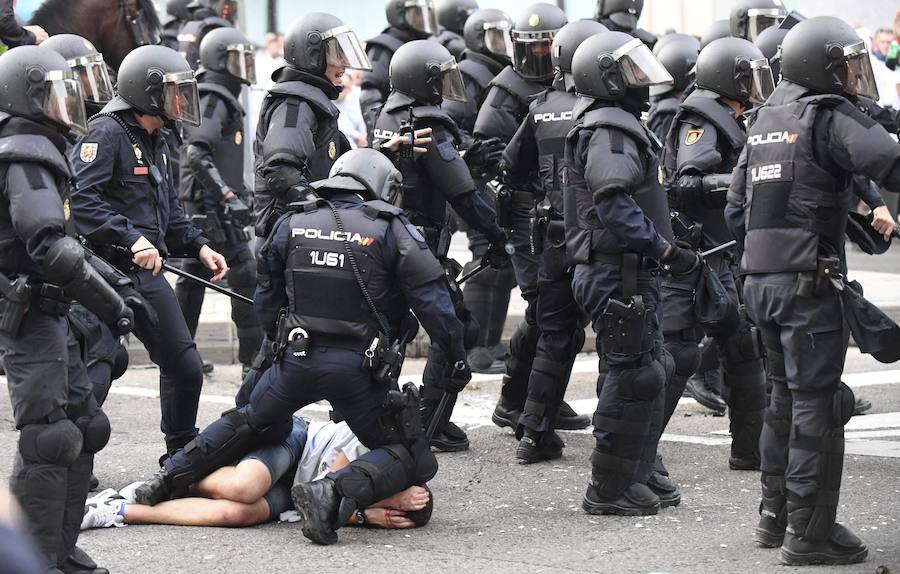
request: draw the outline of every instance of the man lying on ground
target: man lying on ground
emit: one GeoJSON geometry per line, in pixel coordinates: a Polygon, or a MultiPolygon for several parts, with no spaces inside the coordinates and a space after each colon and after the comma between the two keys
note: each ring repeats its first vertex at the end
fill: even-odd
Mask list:
{"type": "MultiPolygon", "coordinates": [[[[81,529],[117,527],[133,524],[159,524],[189,526],[241,527],[260,524],[280,519],[290,521],[295,514],[290,494],[292,484],[311,481],[345,466],[362,454],[368,451],[353,434],[346,423],[314,422],[308,425],[302,418],[295,416],[292,432],[282,443],[263,447],[250,452],[234,466],[221,467],[193,487],[192,497],[177,499],[150,506],[133,503],[133,491],[141,482],[133,483],[118,492],[108,489],[87,500],[81,529]]],[[[413,486],[355,513],[347,523],[386,528],[410,528],[424,525],[430,517],[432,506],[431,493],[426,487],[413,486]]]]}

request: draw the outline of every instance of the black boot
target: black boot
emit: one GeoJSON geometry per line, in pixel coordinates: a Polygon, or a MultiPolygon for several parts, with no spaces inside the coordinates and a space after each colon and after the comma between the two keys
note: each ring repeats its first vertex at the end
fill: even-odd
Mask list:
{"type": "Polygon", "coordinates": [[[451,393],[445,409],[442,413],[435,412],[444,393],[439,389],[422,386],[420,390],[420,413],[424,428],[428,429],[434,416],[442,417],[437,423],[434,433],[430,441],[430,446],[441,452],[456,452],[468,450],[469,446],[469,441],[465,432],[449,420],[458,395],[451,393]]]}
{"type": "Polygon", "coordinates": [[[516,457],[521,464],[529,464],[547,460],[553,460],[561,458],[563,449],[565,445],[563,441],[555,431],[540,432],[525,428],[524,433],[520,441],[516,450],[516,457]]]}
{"type": "Polygon", "coordinates": [[[853,416],[856,416],[864,414],[871,409],[873,405],[872,405],[871,401],[861,397],[856,397],[855,402],[853,416]]]}
{"type": "Polygon", "coordinates": [[[477,346],[469,350],[467,357],[468,363],[472,372],[486,374],[502,374],[505,370],[505,363],[501,360],[496,360],[488,347],[481,346],[477,346]]]}
{"type": "Polygon", "coordinates": [[[763,421],[763,411],[739,411],[732,409],[730,413],[730,427],[732,439],[729,461],[729,467],[733,470],[760,470],[759,440],[763,421]]]}
{"type": "Polygon", "coordinates": [[[493,413],[491,419],[494,424],[502,428],[507,427],[515,429],[518,425],[519,419],[522,413],[522,405],[517,404],[507,397],[501,394],[493,413]]]}
{"type": "Polygon", "coordinates": [[[585,493],[582,508],[590,514],[610,514],[624,516],[639,516],[654,515],[658,513],[660,508],[660,499],[648,486],[638,483],[632,483],[615,499],[604,498],[598,492],[598,486],[603,480],[602,476],[593,475],[585,493]]]}
{"type": "Polygon", "coordinates": [[[76,544],[82,522],[89,484],[93,468],[94,454],[89,452],[82,452],[68,468],[66,491],[66,505],[63,519],[61,545],[57,567],[64,572],[87,572],[97,574],[102,574],[108,571],[99,568],[83,551],[75,552],[76,544]],[[76,554],[86,566],[71,561],[71,557],[76,554]]]}
{"type": "Polygon", "coordinates": [[[210,375],[214,371],[215,365],[211,362],[206,360],[202,360],[202,371],[204,375],[210,375]]]}
{"type": "Polygon", "coordinates": [[[63,565],[59,566],[59,571],[68,574],[107,574],[110,572],[105,568],[99,567],[95,561],[81,548],[75,546],[72,552],[63,565]]]}
{"type": "Polygon", "coordinates": [[[667,476],[653,469],[647,482],[647,485],[653,493],[659,497],[660,503],[660,508],[673,507],[679,505],[682,499],[682,496],[678,485],[667,476]]]}
{"type": "Polygon", "coordinates": [[[580,415],[566,402],[562,400],[554,427],[559,430],[581,430],[587,428],[591,423],[591,417],[584,415],[580,415]]]}
{"type": "Polygon", "coordinates": [[[336,543],[338,538],[336,531],[342,523],[340,519],[341,497],[337,491],[334,481],[328,477],[308,483],[299,483],[291,488],[291,497],[299,514],[303,535],[317,544],[328,545],[336,543]]]}
{"type": "Polygon", "coordinates": [[[780,556],[782,563],[793,566],[819,564],[830,565],[839,565],[860,563],[866,559],[868,553],[866,545],[851,531],[839,523],[833,523],[830,532],[823,539],[813,539],[806,536],[806,530],[814,511],[814,506],[796,506],[790,499],[787,504],[787,528],[780,556]]]}
{"type": "Polygon", "coordinates": [[[134,493],[135,503],[140,504],[154,506],[159,503],[168,500],[172,499],[172,490],[168,482],[168,473],[162,468],[149,479],[135,489],[134,493]]]}
{"type": "Polygon", "coordinates": [[[787,523],[785,481],[783,476],[773,475],[763,472],[761,477],[762,483],[762,495],[759,508],[760,518],[754,537],[758,546],[765,548],[778,548],[783,544],[787,523]]]}
{"type": "Polygon", "coordinates": [[[722,397],[721,390],[721,371],[718,367],[702,372],[698,372],[688,378],[685,389],[685,396],[691,396],[702,406],[713,411],[714,416],[720,416],[724,415],[727,408],[727,404],[722,397]]]}

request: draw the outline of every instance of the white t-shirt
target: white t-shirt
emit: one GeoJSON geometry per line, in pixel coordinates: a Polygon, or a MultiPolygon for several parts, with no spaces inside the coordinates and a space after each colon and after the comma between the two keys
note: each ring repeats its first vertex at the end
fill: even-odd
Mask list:
{"type": "Polygon", "coordinates": [[[336,423],[332,422],[313,422],[309,424],[308,437],[294,479],[294,484],[311,482],[322,477],[327,473],[337,457],[343,453],[351,462],[369,450],[361,444],[345,422],[336,423]]]}

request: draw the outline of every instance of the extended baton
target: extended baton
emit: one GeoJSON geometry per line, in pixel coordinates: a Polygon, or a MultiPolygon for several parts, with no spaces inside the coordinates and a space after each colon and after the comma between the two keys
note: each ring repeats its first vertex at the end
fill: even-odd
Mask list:
{"type": "Polygon", "coordinates": [[[709,250],[702,252],[698,254],[700,258],[704,258],[717,253],[731,248],[737,245],[737,240],[732,240],[709,250]]]}
{"type": "MultiPolygon", "coordinates": [[[[483,262],[464,275],[456,282],[459,286],[491,266],[483,262]]],[[[505,252],[511,257],[515,252],[515,247],[511,244],[507,243],[504,247],[505,252]]]]}
{"type": "Polygon", "coordinates": [[[251,305],[254,305],[254,300],[239,294],[201,278],[171,265],[167,263],[162,263],[162,269],[184,278],[198,283],[204,286],[238,301],[251,305]]]}
{"type": "Polygon", "coordinates": [[[450,393],[444,391],[444,392],[433,414],[426,431],[426,439],[430,442],[436,431],[439,422],[443,417],[444,412],[446,409],[450,399],[450,393]]]}

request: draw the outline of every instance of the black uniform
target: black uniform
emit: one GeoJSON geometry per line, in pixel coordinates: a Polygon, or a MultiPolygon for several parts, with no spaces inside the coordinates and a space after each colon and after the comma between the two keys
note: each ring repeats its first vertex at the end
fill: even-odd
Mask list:
{"type": "MultiPolygon", "coordinates": [[[[666,141],[663,167],[670,196],[670,207],[678,213],[682,223],[676,227],[680,240],[690,243],[693,248],[704,251],[730,241],[731,237],[722,214],[725,201],[724,189],[714,192],[703,191],[699,178],[706,176],[731,173],[745,142],[744,128],[728,105],[719,101],[718,93],[698,88],[682,102],[666,141]]],[[[765,399],[765,373],[762,358],[754,344],[755,330],[744,316],[715,327],[705,326],[706,331],[717,343],[729,409],[732,444],[730,464],[734,468],[754,468],[758,466],[758,445],[765,399]]],[[[666,390],[666,423],[674,411],[687,380],[697,368],[699,360],[698,344],[702,336],[695,311],[694,291],[698,278],[695,274],[685,277],[668,277],[663,282],[664,331],[667,349],[676,361],[676,375],[666,390]]],[[[717,276],[737,309],[740,302],[733,272],[734,258],[729,252],[706,257],[706,264],[717,276]]]]}
{"type": "Polygon", "coordinates": [[[110,434],[109,421],[95,399],[80,347],[66,316],[71,300],[49,277],[51,273],[66,275],[61,268],[53,270],[67,241],[75,244],[71,214],[70,198],[72,171],[64,155],[68,143],[57,130],[0,112],[0,272],[17,287],[27,284],[31,292],[21,298],[4,288],[0,289],[0,346],[3,350],[10,398],[16,428],[21,431],[10,486],[29,521],[29,529],[51,567],[63,567],[77,539],[95,453],[104,447],[110,434]]]}
{"type": "MultiPolygon", "coordinates": [[[[177,37],[177,51],[183,55],[192,69],[196,70],[199,66],[200,50],[200,44],[207,33],[215,29],[223,27],[233,27],[232,23],[226,19],[218,16],[206,14],[207,10],[199,10],[194,12],[194,18],[185,22],[178,32],[177,37]]],[[[167,41],[162,44],[168,46],[167,41]]]]}
{"type": "Polygon", "coordinates": [[[277,219],[284,213],[288,203],[304,198],[310,182],[326,178],[335,159],[350,148],[349,142],[337,127],[338,110],[333,103],[340,90],[322,77],[283,66],[277,73],[277,83],[269,90],[261,107],[254,148],[256,236],[267,237],[277,219]]]}
{"type": "Polygon", "coordinates": [[[421,34],[391,26],[382,31],[379,35],[366,41],[366,53],[371,63],[372,69],[363,73],[363,80],[361,85],[360,102],[363,116],[369,135],[369,140],[373,141],[373,130],[380,110],[391,92],[389,73],[390,62],[394,53],[405,43],[414,40],[424,38],[421,34]]]}
{"type": "Polygon", "coordinates": [[[647,509],[658,508],[659,498],[643,484],[649,478],[652,461],[645,458],[652,439],[652,427],[661,409],[662,392],[667,376],[662,341],[660,291],[656,262],[668,247],[672,237],[665,197],[657,178],[657,142],[634,115],[618,107],[605,107],[600,101],[578,118],[565,146],[568,179],[564,209],[567,255],[575,267],[572,288],[576,302],[590,315],[597,338],[597,351],[608,372],[598,378],[598,406],[593,418],[595,447],[592,457],[593,474],[584,508],[594,512],[595,495],[610,502],[623,496],[647,509]]]}
{"type": "Polygon", "coordinates": [[[442,29],[441,31],[434,39],[443,46],[459,61],[462,54],[466,48],[464,39],[459,34],[448,29],[442,29]]]}
{"type": "MultiPolygon", "coordinates": [[[[251,298],[256,286],[256,263],[249,243],[250,235],[241,219],[232,217],[223,201],[221,187],[216,181],[210,181],[210,167],[214,167],[225,185],[249,202],[243,179],[244,163],[243,109],[239,101],[240,83],[236,78],[215,72],[203,72],[198,85],[202,123],[198,128],[184,127],[185,155],[181,165],[180,196],[186,211],[204,232],[216,251],[224,256],[229,267],[227,278],[230,287],[238,293],[251,298]]],[[[250,364],[261,343],[262,333],[249,305],[231,299],[232,308],[231,315],[237,329],[239,347],[238,359],[245,366],[250,364]]],[[[195,335],[206,288],[194,282],[179,277],[176,286],[176,294],[191,334],[195,335]]],[[[209,271],[198,261],[188,260],[182,268],[195,275],[208,275],[209,271]]]]}
{"type": "MultiPolygon", "coordinates": [[[[761,331],[773,387],[760,442],[764,511],[783,513],[786,493],[788,515],[795,534],[814,542],[827,539],[834,534],[844,447],[844,426],[853,412],[853,392],[841,382],[848,339],[839,295],[823,272],[826,266],[838,271],[850,196],[848,179],[852,173],[861,173],[889,191],[900,191],[900,148],[881,127],[842,97],[831,95],[810,95],[806,89],[783,79],[767,102],[752,116],[746,146],[737,165],[725,214],[736,237],[745,243],[740,269],[745,278],[744,294],[749,314],[761,331]]],[[[858,539],[844,529],[856,542],[847,546],[862,546],[858,539]]]]}
{"type": "Polygon", "coordinates": [[[177,51],[179,47],[179,32],[184,27],[187,22],[184,20],[177,18],[173,18],[163,25],[161,35],[161,44],[167,47],[177,51]]]}
{"type": "MultiPolygon", "coordinates": [[[[539,256],[532,254],[530,248],[530,230],[531,214],[535,205],[535,195],[530,191],[517,189],[513,184],[510,195],[501,209],[507,213],[501,216],[509,233],[510,240],[516,249],[512,262],[516,282],[526,303],[525,320],[517,328],[510,340],[510,350],[506,362],[506,369],[498,407],[505,411],[514,413],[511,417],[505,416],[498,423],[502,426],[517,426],[516,418],[525,403],[538,331],[535,316],[535,304],[537,293],[539,256]]],[[[506,144],[510,141],[527,115],[532,99],[548,87],[543,84],[525,79],[510,66],[506,66],[491,82],[491,88],[479,112],[474,129],[475,139],[496,137],[506,144]]],[[[479,239],[471,239],[470,249],[477,253],[479,239]]],[[[498,274],[493,285],[497,284],[504,278],[498,274]]]]}
{"type": "Polygon", "coordinates": [[[412,412],[386,407],[389,387],[373,382],[372,373],[363,371],[364,352],[383,331],[362,293],[346,250],[351,251],[366,282],[366,289],[390,331],[387,337],[397,337],[401,322],[411,307],[434,342],[452,361],[465,360],[461,328],[446,289],[441,268],[414,227],[405,218],[400,209],[380,200],[364,202],[355,194],[337,192],[332,204],[342,221],[338,225],[330,204],[323,200],[304,203],[281,219],[260,252],[260,280],[255,299],[255,311],[269,338],[279,343],[283,350],[274,366],[265,372],[251,396],[249,406],[230,411],[199,434],[190,448],[180,451],[163,462],[173,489],[182,489],[261,442],[276,442],[289,432],[294,410],[326,398],[365,446],[373,450],[337,472],[329,473],[342,497],[351,499],[361,508],[414,484],[423,484],[434,476],[438,467],[417,420],[405,428],[400,419],[410,414],[417,416],[417,401],[408,404],[412,412]],[[298,328],[304,333],[297,341],[307,346],[305,352],[288,342],[298,328]],[[279,322],[283,309],[288,314],[279,322]]]}
{"type": "Polygon", "coordinates": [[[139,320],[134,331],[160,369],[161,429],[166,436],[167,447],[173,449],[183,446],[196,434],[196,416],[203,379],[201,360],[174,293],[163,275],[153,276],[151,270],[133,269],[129,248],[142,236],[159,249],[162,255],[196,257],[201,247],[208,242],[186,217],[178,199],[173,182],[168,147],[162,133],[148,134],[137,122],[132,111],[121,108],[122,100],[113,100],[103,111],[109,114],[95,117],[89,124],[89,133],[77,141],[71,157],[80,186],[72,197],[73,213],[78,230],[101,255],[107,256],[129,276],[137,289],[151,304],[159,316],[159,324],[154,327],[139,320]]]}
{"type": "Polygon", "coordinates": [[[465,103],[452,100],[445,100],[440,107],[452,118],[462,133],[464,138],[472,138],[476,121],[479,111],[483,105],[491,87],[492,80],[504,69],[504,65],[493,58],[471,50],[466,49],[459,59],[459,70],[462,75],[465,86],[467,99],[465,103]]]}
{"type": "Polygon", "coordinates": [[[647,126],[661,142],[665,141],[673,120],[680,104],[680,100],[670,92],[663,95],[655,97],[651,96],[651,103],[646,122],[647,126]]]}
{"type": "MultiPolygon", "coordinates": [[[[448,266],[449,231],[445,227],[448,203],[469,226],[485,235],[492,244],[506,242],[506,237],[496,223],[494,210],[476,189],[467,165],[457,151],[460,135],[453,120],[438,106],[419,105],[410,97],[395,91],[387,100],[377,120],[373,145],[376,149],[399,132],[401,124],[408,120],[411,108],[415,129],[432,127],[432,143],[427,146],[427,152],[409,159],[394,157],[393,162],[403,175],[403,208],[409,215],[410,221],[421,230],[429,247],[442,263],[448,266]]],[[[439,346],[432,344],[423,376],[423,400],[432,406],[440,399],[446,387],[445,376],[448,358],[439,346]]],[[[451,281],[451,295],[460,319],[468,323],[470,316],[458,287],[451,281]]],[[[466,348],[474,345],[474,331],[468,327],[466,337],[466,348]]],[[[438,431],[444,430],[448,421],[444,420],[438,426],[438,431]]],[[[452,405],[444,413],[449,420],[452,405]]],[[[455,280],[458,269],[452,275],[455,280]]]]}
{"type": "Polygon", "coordinates": [[[577,100],[574,91],[567,91],[559,78],[553,88],[539,95],[531,105],[527,117],[511,141],[505,153],[507,173],[516,188],[523,189],[533,188],[538,205],[532,227],[532,249],[540,257],[537,277],[536,320],[540,333],[537,339],[535,355],[528,383],[527,399],[518,424],[537,432],[552,430],[565,390],[574,360],[584,341],[581,315],[572,293],[572,270],[566,258],[564,221],[565,139],[574,124],[572,110],[577,100]]]}
{"type": "Polygon", "coordinates": [[[16,0],[0,0],[0,42],[9,48],[13,48],[22,45],[32,45],[36,43],[35,35],[21,26],[15,15],[14,6],[16,0]]]}

